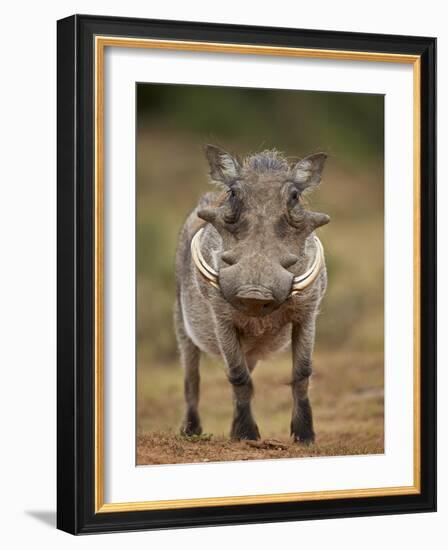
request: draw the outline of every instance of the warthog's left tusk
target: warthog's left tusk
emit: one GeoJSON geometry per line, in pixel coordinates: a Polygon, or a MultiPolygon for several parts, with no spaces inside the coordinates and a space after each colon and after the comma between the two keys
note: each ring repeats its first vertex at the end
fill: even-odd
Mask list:
{"type": "Polygon", "coordinates": [[[324,260],[324,253],[323,246],[321,242],[317,236],[314,236],[314,240],[316,244],[316,255],[314,259],[313,263],[309,269],[303,274],[299,276],[295,276],[293,280],[291,295],[295,295],[309,286],[313,283],[319,274],[324,260]]]}
{"type": "MultiPolygon", "coordinates": [[[[323,247],[317,236],[314,236],[316,247],[316,255],[310,268],[303,274],[299,276],[294,276],[290,295],[294,295],[305,289],[313,283],[319,274],[323,263],[324,256],[323,247]]],[[[217,271],[210,266],[203,257],[200,247],[200,239],[204,228],[202,227],[193,237],[191,241],[191,254],[196,267],[204,278],[215,288],[219,288],[219,275],[217,271]]]]}

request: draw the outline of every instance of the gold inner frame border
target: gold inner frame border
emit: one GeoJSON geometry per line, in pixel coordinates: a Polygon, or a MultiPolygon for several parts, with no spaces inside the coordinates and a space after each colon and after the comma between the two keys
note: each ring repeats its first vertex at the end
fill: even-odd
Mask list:
{"type": "Polygon", "coordinates": [[[95,448],[94,484],[95,488],[94,505],[95,513],[102,513],[234,505],[325,500],[416,494],[420,494],[421,467],[420,416],[421,399],[420,376],[421,361],[420,348],[420,288],[421,254],[420,246],[421,136],[420,128],[421,112],[420,88],[421,84],[421,56],[375,52],[368,52],[234,44],[192,41],[186,41],[96,36],[94,44],[95,68],[94,110],[95,146],[95,167],[94,182],[95,200],[94,263],[95,267],[94,288],[95,300],[94,323],[95,330],[94,347],[94,383],[95,415],[94,428],[95,448]],[[290,493],[169,500],[111,503],[104,503],[104,55],[106,47],[137,48],[218,53],[244,54],[374,62],[403,63],[413,65],[413,194],[414,201],[413,222],[413,248],[414,252],[413,281],[414,315],[413,323],[414,345],[413,358],[414,482],[412,486],[389,487],[290,493]]]}

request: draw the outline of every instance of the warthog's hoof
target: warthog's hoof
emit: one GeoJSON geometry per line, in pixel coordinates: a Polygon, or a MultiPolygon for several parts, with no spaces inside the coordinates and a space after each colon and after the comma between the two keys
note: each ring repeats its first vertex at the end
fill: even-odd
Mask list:
{"type": "Polygon", "coordinates": [[[293,419],[291,422],[291,434],[293,437],[294,442],[295,442],[307,445],[314,443],[315,439],[315,434],[312,427],[312,424],[308,423],[308,427],[302,420],[302,422],[297,419],[293,419]]]}
{"type": "Polygon", "coordinates": [[[308,398],[299,401],[299,410],[297,414],[293,414],[290,426],[290,432],[296,442],[308,445],[315,441],[315,434],[313,428],[313,420],[311,407],[308,398]]]}
{"type": "Polygon", "coordinates": [[[230,435],[232,440],[256,440],[260,439],[260,434],[257,426],[255,422],[251,422],[247,421],[243,422],[237,419],[234,419],[230,435]]]}
{"type": "Polygon", "coordinates": [[[303,435],[295,435],[293,436],[294,442],[304,445],[309,445],[315,442],[315,435],[316,434],[312,433],[311,434],[303,435]]]}
{"type": "Polygon", "coordinates": [[[181,435],[190,437],[196,435],[202,435],[202,428],[198,414],[192,414],[186,416],[181,426],[180,431],[181,435]]]}

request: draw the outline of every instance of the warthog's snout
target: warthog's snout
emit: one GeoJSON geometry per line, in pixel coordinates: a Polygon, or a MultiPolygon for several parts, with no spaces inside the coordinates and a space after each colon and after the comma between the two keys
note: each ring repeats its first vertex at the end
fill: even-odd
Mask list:
{"type": "Polygon", "coordinates": [[[225,299],[236,309],[249,316],[260,317],[271,313],[283,304],[290,294],[292,286],[293,275],[278,263],[261,254],[246,255],[235,264],[228,267],[222,267],[219,272],[219,286],[225,299]]]}
{"type": "Polygon", "coordinates": [[[262,316],[268,314],[273,311],[278,304],[277,303],[271,291],[263,287],[244,286],[240,288],[235,297],[234,304],[239,310],[251,316],[262,316]]]}

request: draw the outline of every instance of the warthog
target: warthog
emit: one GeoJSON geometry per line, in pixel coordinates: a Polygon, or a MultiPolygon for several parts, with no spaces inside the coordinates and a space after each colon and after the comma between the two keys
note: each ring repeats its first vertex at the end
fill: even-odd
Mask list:
{"type": "Polygon", "coordinates": [[[255,440],[261,436],[251,411],[251,401],[254,393],[251,375],[259,359],[292,343],[292,389],[293,403],[290,430],[295,441],[307,443],[314,441],[312,411],[308,396],[317,313],[327,285],[327,278],[322,246],[314,233],[315,229],[329,222],[327,214],[312,212],[303,206],[302,192],[319,184],[326,157],[323,153],[312,154],[291,165],[278,151],[265,151],[251,155],[241,161],[217,147],[209,145],[205,148],[212,181],[224,187],[224,192],[211,192],[203,196],[181,230],[176,259],[177,298],[175,308],[175,322],[178,344],[185,377],[184,384],[186,412],[180,431],[186,436],[199,435],[202,431],[198,410],[200,377],[199,366],[201,351],[221,357],[225,363],[227,377],[233,389],[234,414],[231,429],[231,439],[255,440]]]}

